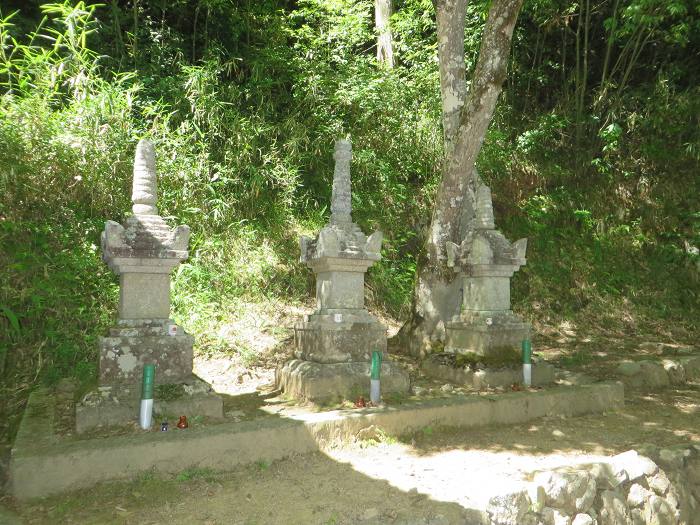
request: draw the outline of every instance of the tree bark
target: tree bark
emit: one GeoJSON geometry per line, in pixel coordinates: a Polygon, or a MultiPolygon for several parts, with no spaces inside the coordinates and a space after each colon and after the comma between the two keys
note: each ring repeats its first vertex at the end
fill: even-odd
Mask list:
{"type": "Polygon", "coordinates": [[[435,2],[438,46],[438,53],[442,107],[442,118],[445,155],[446,159],[451,155],[454,141],[457,135],[459,127],[461,110],[465,102],[467,93],[464,43],[465,23],[465,18],[468,0],[443,0],[435,2]]]}
{"type": "Polygon", "coordinates": [[[459,313],[461,302],[461,281],[446,266],[445,242],[450,241],[459,244],[474,217],[474,193],[478,178],[475,172],[475,163],[493,115],[506,75],[512,35],[523,0],[493,0],[483,33],[478,60],[469,90],[465,89],[464,43],[464,24],[467,0],[435,0],[445,143],[445,156],[441,179],[436,196],[424,253],[418,264],[418,273],[414,294],[412,316],[399,333],[399,344],[411,354],[423,356],[444,339],[444,325],[459,313]]]}
{"type": "Polygon", "coordinates": [[[446,159],[441,182],[439,186],[433,210],[430,238],[428,242],[428,259],[435,265],[440,265],[445,260],[444,251],[445,241],[459,242],[470,217],[464,213],[469,203],[470,187],[474,182],[474,167],[495,109],[497,100],[507,75],[507,67],[512,35],[523,0],[493,0],[483,34],[479,56],[465,104],[460,113],[459,127],[452,152],[446,159]]]}
{"type": "Polygon", "coordinates": [[[394,67],[393,44],[393,40],[390,25],[390,18],[393,11],[393,0],[375,0],[375,24],[378,35],[377,40],[377,61],[390,68],[394,67]]]}

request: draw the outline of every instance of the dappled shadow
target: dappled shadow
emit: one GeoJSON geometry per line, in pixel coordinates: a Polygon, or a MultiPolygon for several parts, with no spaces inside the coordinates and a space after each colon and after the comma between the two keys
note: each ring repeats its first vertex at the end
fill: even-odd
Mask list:
{"type": "Polygon", "coordinates": [[[657,342],[658,336],[642,336],[634,334],[627,334],[616,336],[593,335],[586,337],[576,336],[572,334],[568,336],[561,334],[545,336],[540,334],[533,339],[533,355],[541,357],[563,369],[572,369],[584,372],[600,379],[607,379],[614,376],[614,368],[621,360],[655,360],[667,358],[671,359],[700,354],[700,349],[694,346],[695,342],[689,335],[679,340],[668,339],[663,342],[657,342]]]}
{"type": "Polygon", "coordinates": [[[415,487],[439,500],[456,502],[467,508],[485,508],[491,497],[522,486],[535,472],[580,464],[603,462],[610,456],[633,449],[647,450],[649,443],[661,447],[700,443],[700,388],[692,387],[649,394],[634,394],[628,405],[619,411],[572,418],[550,417],[536,419],[522,424],[473,428],[424,427],[421,431],[401,437],[398,443],[376,445],[376,449],[369,446],[362,454],[350,451],[329,451],[337,459],[347,458],[355,468],[373,477],[384,479],[401,488],[415,487]]]}
{"type": "Polygon", "coordinates": [[[317,436],[287,411],[275,413],[272,409],[291,405],[273,392],[223,396],[229,424],[214,432],[226,434],[226,442],[204,451],[182,445],[182,457],[176,460],[179,474],[141,474],[135,481],[105,483],[88,489],[17,507],[29,523],[77,522],[154,523],[388,523],[478,523],[477,517],[492,496],[518,485],[534,471],[570,464],[590,462],[651,442],[663,446],[700,440],[700,386],[690,386],[651,393],[631,393],[627,406],[616,412],[572,418],[547,417],[516,425],[464,429],[429,427],[396,441],[392,436],[380,436],[379,444],[345,443],[343,447],[319,448],[317,436]],[[281,451],[290,443],[303,443],[304,455],[295,456],[281,451]],[[255,429],[265,430],[251,441],[240,433],[255,429]],[[240,427],[231,424],[234,417],[241,421],[240,427]]]}
{"type": "Polygon", "coordinates": [[[273,408],[276,407],[283,407],[289,404],[278,396],[278,392],[253,392],[249,393],[235,395],[219,394],[223,401],[223,408],[226,419],[231,419],[237,421],[250,420],[268,417],[280,417],[273,408]]]}
{"type": "Polygon", "coordinates": [[[14,507],[29,524],[60,523],[114,523],[133,524],[151,523],[272,524],[289,523],[320,524],[391,523],[409,525],[436,523],[474,523],[470,518],[475,513],[455,503],[441,502],[414,491],[400,490],[387,481],[366,476],[347,464],[336,461],[318,452],[274,462],[260,461],[225,473],[206,468],[189,468],[175,475],[144,474],[133,481],[103,483],[91,488],[14,507]]]}
{"type": "Polygon", "coordinates": [[[433,454],[454,449],[472,450],[476,449],[494,452],[505,451],[538,455],[557,453],[578,454],[588,453],[599,454],[615,454],[650,442],[663,447],[693,441],[700,442],[700,385],[688,385],[681,388],[671,388],[655,392],[628,392],[625,407],[615,412],[582,416],[573,418],[547,417],[520,424],[498,427],[494,426],[470,429],[433,429],[402,437],[402,442],[411,444],[416,455],[433,454]]]}
{"type": "MultiPolygon", "coordinates": [[[[620,411],[576,418],[542,417],[522,424],[478,428],[424,428],[397,441],[392,436],[382,436],[379,443],[359,451],[359,444],[345,443],[342,449],[324,448],[321,454],[317,438],[292,415],[298,407],[278,396],[278,391],[222,395],[227,425],[217,432],[230,432],[225,439],[237,439],[235,421],[250,429],[259,424],[278,435],[268,434],[271,443],[254,442],[255,458],[230,446],[224,452],[195,453],[199,459],[189,462],[185,451],[176,464],[183,469],[175,476],[148,475],[132,482],[107,483],[75,494],[69,494],[19,508],[30,523],[58,522],[170,523],[476,523],[469,521],[468,513],[483,509],[491,496],[521,482],[534,470],[553,468],[565,464],[594,461],[650,442],[661,446],[700,441],[700,387],[697,384],[655,392],[628,392],[627,405],[620,411]],[[241,463],[285,456],[278,451],[295,440],[302,439],[309,453],[279,461],[260,460],[246,467],[227,460],[226,455],[236,456],[241,463]],[[219,467],[230,471],[223,473],[214,471],[219,467]]],[[[215,426],[215,423],[204,422],[202,426],[215,426]]]]}

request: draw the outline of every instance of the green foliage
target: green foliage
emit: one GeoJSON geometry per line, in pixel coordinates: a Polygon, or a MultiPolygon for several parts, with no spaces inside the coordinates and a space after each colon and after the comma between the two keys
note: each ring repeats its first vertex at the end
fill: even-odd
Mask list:
{"type": "Polygon", "coordinates": [[[266,470],[270,467],[270,463],[267,461],[263,459],[256,461],[255,465],[256,465],[259,471],[263,471],[266,470]]]}
{"type": "Polygon", "coordinates": [[[198,479],[202,479],[206,481],[212,481],[216,479],[215,474],[213,470],[209,468],[201,468],[193,467],[184,470],[177,474],[175,478],[176,482],[187,482],[198,479]]]}
{"type": "Polygon", "coordinates": [[[21,334],[21,330],[20,326],[19,321],[15,313],[9,308],[4,306],[0,306],[0,309],[4,315],[9,325],[8,330],[11,339],[17,339],[21,334]]]}
{"type": "Polygon", "coordinates": [[[584,365],[588,364],[594,361],[594,357],[590,351],[582,350],[577,350],[569,355],[563,356],[559,361],[560,366],[567,367],[567,368],[574,367],[580,367],[584,365]]]}
{"type": "Polygon", "coordinates": [[[396,444],[399,442],[398,438],[389,434],[381,428],[376,428],[372,436],[367,438],[361,439],[359,443],[361,448],[366,448],[376,446],[380,444],[384,444],[391,445],[396,444]]]}
{"type": "Polygon", "coordinates": [[[14,350],[9,354],[10,364],[27,366],[38,374],[47,362],[52,365],[44,369],[46,379],[52,382],[65,375],[75,375],[85,381],[91,381],[95,373],[94,347],[99,330],[105,329],[110,318],[105,306],[112,308],[116,300],[116,288],[101,263],[95,242],[97,238],[97,225],[88,223],[51,225],[23,222],[21,227],[12,221],[0,221],[0,241],[6,254],[3,258],[4,277],[0,286],[0,303],[13,305],[2,309],[5,314],[15,313],[10,322],[15,328],[7,333],[10,340],[3,338],[3,343],[14,350]]]}
{"type": "Polygon", "coordinates": [[[140,137],[151,137],[158,150],[160,212],[192,226],[191,259],[177,270],[173,302],[175,315],[196,338],[200,352],[237,352],[247,364],[259,357],[245,342],[219,338],[220,329],[249,302],[304,301],[311,289],[310,275],[298,262],[297,235],[316,231],[328,217],[333,139],[352,130],[355,151],[354,178],[355,217],[364,229],[382,228],[389,239],[384,259],[369,282],[371,304],[394,312],[407,311],[415,265],[416,232],[404,224],[421,221],[440,156],[440,130],[434,127],[439,98],[430,77],[412,77],[378,70],[358,46],[370,43],[373,35],[367,14],[355,3],[308,3],[291,14],[271,9],[272,3],[255,3],[237,28],[247,45],[226,46],[226,40],[210,41],[206,50],[197,48],[195,62],[186,61],[186,44],[176,28],[153,24],[146,16],[125,47],[136,46],[138,71],[117,69],[118,57],[125,49],[108,49],[99,37],[125,21],[103,7],[69,2],[46,5],[35,31],[23,37],[12,24],[19,15],[11,15],[0,22],[4,88],[0,118],[0,196],[3,254],[8,260],[1,303],[25,329],[2,340],[26,347],[16,358],[51,382],[65,375],[77,375],[89,382],[95,373],[95,340],[109,323],[116,301],[116,281],[99,260],[99,235],[104,219],[122,220],[128,207],[133,146],[140,137]],[[325,43],[323,32],[337,22],[344,26],[325,43]],[[316,45],[324,60],[307,61],[307,54],[316,45]],[[407,84],[413,104],[404,105],[407,84]],[[148,45],[143,37],[147,28],[154,40],[148,45]]]}
{"type": "MultiPolygon", "coordinates": [[[[234,6],[221,0],[107,3],[67,1],[0,15],[0,349],[15,370],[23,370],[26,384],[73,375],[87,382],[95,378],[96,339],[109,326],[117,301],[116,279],[100,261],[99,236],[104,220],[123,220],[129,206],[133,148],[142,136],[157,145],[161,214],[192,228],[191,257],[174,275],[173,314],[196,337],[197,352],[237,354],[248,365],[259,359],[258,350],[244,338],[228,337],[231,321],[252,311],[271,318],[281,303],[301,306],[313,292],[312,276],[298,261],[297,236],[315,232],[327,220],[333,168],[333,140],[350,133],[353,143],[353,217],[366,233],[379,228],[386,234],[382,261],[370,271],[366,289],[369,305],[399,318],[408,314],[416,267],[441,166],[442,141],[434,11],[430,0],[402,0],[392,19],[398,65],[391,70],[375,65],[371,2],[367,0],[263,0],[234,6]]],[[[479,161],[480,172],[493,187],[498,225],[512,238],[529,237],[528,265],[515,276],[513,295],[517,309],[544,324],[575,316],[630,329],[610,314],[620,307],[641,321],[663,318],[696,327],[698,304],[699,189],[700,139],[697,57],[687,51],[700,43],[700,14],[690,0],[607,2],[580,17],[586,3],[528,1],[518,21],[509,78],[479,161]],[[587,19],[588,45],[582,40],[587,19]]],[[[488,2],[470,2],[465,39],[468,69],[474,66],[488,2]]]]}

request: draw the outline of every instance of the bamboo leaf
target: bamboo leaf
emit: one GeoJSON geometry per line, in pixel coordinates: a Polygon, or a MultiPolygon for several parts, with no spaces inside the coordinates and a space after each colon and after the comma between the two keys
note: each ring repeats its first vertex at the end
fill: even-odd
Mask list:
{"type": "Polygon", "coordinates": [[[1,305],[0,310],[5,316],[8,320],[13,331],[16,337],[20,336],[21,330],[19,321],[17,317],[13,311],[8,307],[1,305]]]}

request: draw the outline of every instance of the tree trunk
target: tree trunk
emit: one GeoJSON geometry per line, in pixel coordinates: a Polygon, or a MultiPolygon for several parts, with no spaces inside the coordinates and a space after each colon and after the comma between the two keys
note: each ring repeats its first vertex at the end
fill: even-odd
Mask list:
{"type": "Polygon", "coordinates": [[[139,5],[139,0],[134,0],[133,5],[133,44],[132,49],[134,64],[134,68],[138,69],[139,65],[138,52],[139,54],[138,35],[138,23],[139,15],[138,11],[139,5]]]}
{"type": "Polygon", "coordinates": [[[437,30],[440,83],[442,106],[442,118],[445,158],[449,158],[459,129],[461,111],[466,99],[467,92],[464,41],[466,8],[469,0],[444,0],[435,3],[437,30]]]}
{"type": "Polygon", "coordinates": [[[394,66],[392,34],[390,26],[390,18],[393,11],[393,0],[375,0],[375,24],[378,35],[377,40],[377,61],[390,68],[394,66]]]}
{"type": "Polygon", "coordinates": [[[483,33],[479,56],[470,89],[464,88],[464,24],[467,0],[435,0],[446,156],[444,160],[442,177],[434,203],[432,217],[424,254],[418,264],[418,275],[414,292],[412,316],[399,333],[399,342],[410,354],[423,356],[444,339],[444,324],[459,314],[461,302],[461,281],[446,266],[445,242],[450,241],[460,243],[474,216],[474,193],[478,178],[475,172],[475,163],[496,106],[506,75],[512,34],[523,0],[493,0],[483,33]]]}
{"type": "Polygon", "coordinates": [[[115,53],[119,58],[119,68],[121,69],[125,54],[125,48],[121,28],[121,12],[117,2],[117,0],[112,0],[110,5],[111,9],[111,14],[113,21],[113,27],[115,38],[115,53]]]}

